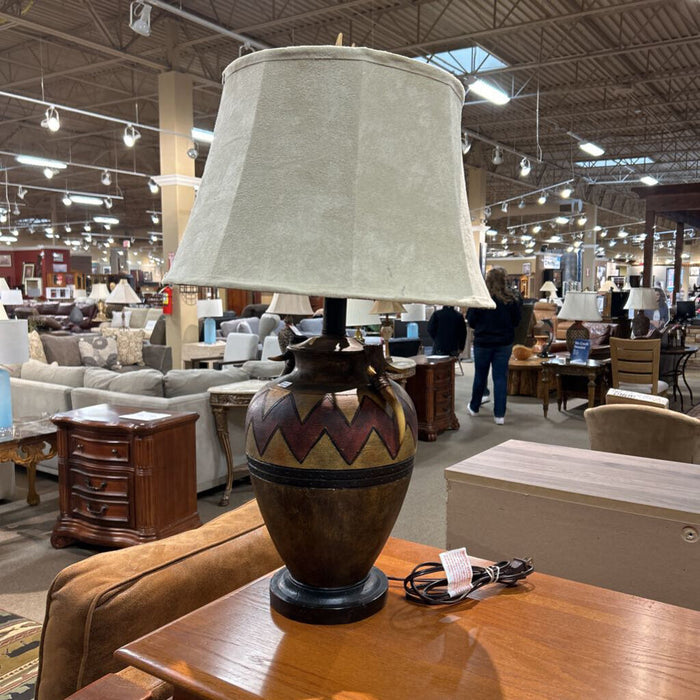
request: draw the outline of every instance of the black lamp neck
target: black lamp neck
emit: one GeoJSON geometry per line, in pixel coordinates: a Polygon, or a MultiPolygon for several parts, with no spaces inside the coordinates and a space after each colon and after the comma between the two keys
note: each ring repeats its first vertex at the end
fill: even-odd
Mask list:
{"type": "Polygon", "coordinates": [[[345,336],[346,332],[345,328],[346,322],[347,298],[333,298],[327,297],[324,299],[323,332],[324,335],[338,336],[345,336]]]}

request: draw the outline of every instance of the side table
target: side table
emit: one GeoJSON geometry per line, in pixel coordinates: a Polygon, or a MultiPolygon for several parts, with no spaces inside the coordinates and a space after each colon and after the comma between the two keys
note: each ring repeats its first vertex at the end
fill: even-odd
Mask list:
{"type": "Polygon", "coordinates": [[[181,356],[184,369],[191,369],[194,362],[201,361],[208,361],[212,362],[223,358],[226,345],[226,342],[222,340],[217,340],[214,344],[209,344],[202,342],[184,343],[181,348],[181,356]]]}
{"type": "Polygon", "coordinates": [[[36,490],[36,467],[39,462],[51,458],[56,455],[56,428],[48,418],[32,419],[28,418],[15,421],[11,430],[5,435],[0,434],[0,462],[10,461],[25,467],[27,471],[28,487],[27,502],[31,507],[40,504],[40,498],[36,490]]]}
{"type": "Polygon", "coordinates": [[[123,406],[101,404],[54,415],[52,419],[58,429],[59,483],[59,515],[50,542],[56,548],[65,547],[78,540],[100,545],[123,547],[159,539],[201,525],[197,510],[196,485],[195,423],[199,414],[164,411],[154,413],[123,406]]]}
{"type": "Polygon", "coordinates": [[[595,407],[596,395],[600,403],[605,403],[605,393],[608,388],[608,375],[610,368],[610,360],[589,360],[585,363],[571,362],[563,358],[556,358],[542,363],[542,410],[546,419],[549,406],[549,384],[553,374],[557,382],[557,408],[561,411],[562,401],[566,410],[566,401],[561,381],[561,377],[588,377],[587,395],[589,408],[595,407]]]}
{"type": "Polygon", "coordinates": [[[416,362],[415,375],[407,380],[406,389],[416,408],[418,423],[418,438],[427,441],[435,441],[439,433],[449,429],[459,429],[459,424],[454,408],[455,358],[446,356],[430,356],[421,355],[411,358],[416,362]]]}
{"type": "Polygon", "coordinates": [[[681,405],[681,412],[684,412],[684,404],[683,395],[679,383],[679,377],[682,379],[689,393],[690,405],[693,406],[693,394],[685,375],[685,369],[690,357],[696,354],[698,350],[698,346],[687,346],[680,348],[669,347],[661,349],[661,357],[671,357],[672,365],[670,371],[666,372],[661,378],[670,380],[670,384],[673,391],[673,399],[676,400],[676,393],[679,396],[681,405]]]}
{"type": "Polygon", "coordinates": [[[255,394],[269,382],[263,380],[251,380],[216,386],[209,389],[210,404],[214,418],[218,437],[222,448],[225,454],[227,463],[227,481],[224,493],[218,505],[225,506],[229,504],[230,497],[233,481],[237,471],[240,479],[248,475],[247,465],[242,465],[237,469],[234,463],[230,442],[228,427],[228,411],[232,408],[246,408],[255,394]]]}

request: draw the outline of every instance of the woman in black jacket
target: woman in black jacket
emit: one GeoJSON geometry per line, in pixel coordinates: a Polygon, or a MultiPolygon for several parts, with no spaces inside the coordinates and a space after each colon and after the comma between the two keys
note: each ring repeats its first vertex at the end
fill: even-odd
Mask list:
{"type": "Polygon", "coordinates": [[[495,309],[472,308],[468,310],[467,321],[474,331],[474,377],[471,401],[467,407],[471,416],[478,415],[487,381],[489,368],[491,366],[494,397],[494,419],[497,425],[503,425],[506,409],[507,378],[508,364],[514,338],[514,330],[520,322],[520,305],[515,295],[507,286],[506,271],[502,268],[493,268],[486,274],[486,285],[490,294],[496,305],[495,309]]]}

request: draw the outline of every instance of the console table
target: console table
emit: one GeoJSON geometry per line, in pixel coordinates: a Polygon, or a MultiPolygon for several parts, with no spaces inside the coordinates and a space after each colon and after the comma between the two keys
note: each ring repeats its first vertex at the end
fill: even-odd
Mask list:
{"type": "MultiPolygon", "coordinates": [[[[244,698],[348,698],[373,700],[553,697],[557,699],[655,697],[679,698],[694,697],[700,684],[700,634],[700,612],[659,603],[534,572],[516,587],[488,586],[474,594],[474,598],[455,606],[421,606],[405,601],[400,583],[391,583],[386,608],[362,622],[333,626],[316,626],[288,620],[269,609],[268,575],[119,649],[115,657],[174,685],[173,700],[244,698]]],[[[438,549],[391,538],[377,562],[387,575],[403,577],[419,562],[437,560],[438,549]]],[[[79,693],[81,700],[102,698],[99,681],[79,693]]]]}
{"type": "Polygon", "coordinates": [[[56,549],[67,546],[78,540],[101,545],[122,547],[154,540],[199,526],[196,493],[195,423],[199,414],[160,411],[156,414],[129,407],[101,404],[54,415],[52,420],[58,428],[59,482],[59,515],[50,542],[56,549]]]}
{"type": "Polygon", "coordinates": [[[217,340],[214,344],[209,344],[202,342],[198,342],[184,343],[181,348],[181,357],[184,369],[191,369],[197,362],[207,362],[210,366],[214,361],[223,359],[226,344],[226,340],[217,340]]]}

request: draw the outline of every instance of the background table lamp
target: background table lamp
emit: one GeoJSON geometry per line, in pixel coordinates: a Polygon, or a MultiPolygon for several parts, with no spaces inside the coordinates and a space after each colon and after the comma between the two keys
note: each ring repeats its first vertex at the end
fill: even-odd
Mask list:
{"type": "Polygon", "coordinates": [[[347,299],[346,326],[356,328],[355,338],[361,341],[364,337],[362,333],[362,327],[376,325],[376,315],[370,312],[375,302],[365,299],[351,299],[347,299]]]}
{"type": "Polygon", "coordinates": [[[393,336],[394,330],[393,317],[406,311],[405,307],[400,302],[381,300],[376,300],[370,311],[371,314],[379,315],[381,318],[380,334],[384,350],[384,357],[390,358],[389,343],[389,339],[393,336]]]}
{"type": "Polygon", "coordinates": [[[606,280],[600,285],[599,291],[604,292],[611,292],[615,291],[615,292],[619,291],[617,285],[611,280],[606,280]]]}
{"type": "Polygon", "coordinates": [[[5,278],[4,277],[0,277],[0,292],[6,291],[10,289],[8,284],[5,278]]]}
{"type": "Polygon", "coordinates": [[[561,309],[557,317],[562,320],[570,320],[574,321],[567,330],[566,335],[567,349],[571,354],[575,339],[587,339],[591,337],[589,331],[582,322],[600,322],[602,318],[597,306],[597,292],[576,292],[570,291],[566,295],[561,309]]]}
{"type": "Polygon", "coordinates": [[[204,318],[203,331],[204,342],[207,344],[214,344],[216,341],[216,323],[214,318],[223,316],[223,310],[222,299],[206,299],[197,301],[197,314],[198,318],[204,318]]]}
{"type": "Polygon", "coordinates": [[[653,289],[644,287],[634,287],[629,290],[629,296],[623,308],[629,310],[631,309],[635,311],[634,317],[632,321],[632,336],[636,338],[644,337],[648,334],[650,326],[650,320],[644,313],[645,310],[656,310],[658,307],[658,301],[655,293],[653,289]]]}
{"type": "Polygon", "coordinates": [[[557,288],[555,284],[550,280],[548,280],[540,287],[540,291],[548,293],[548,297],[552,302],[557,295],[557,288]]]}
{"type": "MultiPolygon", "coordinates": [[[[28,325],[26,320],[0,320],[0,365],[19,364],[27,361],[29,357],[28,346],[28,325]]],[[[5,434],[13,428],[12,412],[10,378],[9,372],[0,366],[0,434],[5,434]]]]}
{"type": "Polygon", "coordinates": [[[0,320],[8,320],[8,317],[3,305],[0,302],[0,320]]]}
{"type": "Polygon", "coordinates": [[[285,327],[277,333],[281,351],[284,352],[290,343],[294,342],[297,335],[294,326],[294,316],[304,316],[309,317],[313,315],[313,311],[309,299],[308,295],[290,294],[275,293],[269,306],[266,312],[277,314],[284,319],[285,327]]]}
{"type": "Polygon", "coordinates": [[[405,390],[387,378],[381,352],[346,335],[346,297],[493,308],[475,256],[467,202],[461,145],[461,117],[465,89],[457,78],[433,66],[389,53],[354,47],[312,46],[264,50],[241,57],[228,66],[212,145],[190,220],[165,282],[324,296],[323,334],[290,347],[295,369],[263,387],[251,401],[246,418],[246,452],[256,498],[272,538],[286,565],[270,581],[271,606],[286,617],[322,625],[366,618],[384,606],[387,578],[373,564],[391,531],[407,489],[415,454],[417,427],[415,410],[405,390]]]}
{"type": "Polygon", "coordinates": [[[129,284],[126,279],[121,279],[104,301],[106,305],[120,306],[122,314],[121,317],[122,323],[122,327],[126,327],[124,307],[130,304],[142,304],[141,300],[129,284]]]}
{"type": "Polygon", "coordinates": [[[0,302],[4,305],[18,306],[23,304],[23,298],[21,290],[15,289],[8,289],[6,290],[0,291],[0,302]]]}
{"type": "Polygon", "coordinates": [[[95,300],[97,304],[97,313],[95,317],[95,322],[103,322],[108,321],[105,312],[105,301],[110,293],[106,283],[93,283],[89,298],[95,300]]]}

